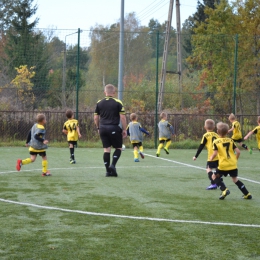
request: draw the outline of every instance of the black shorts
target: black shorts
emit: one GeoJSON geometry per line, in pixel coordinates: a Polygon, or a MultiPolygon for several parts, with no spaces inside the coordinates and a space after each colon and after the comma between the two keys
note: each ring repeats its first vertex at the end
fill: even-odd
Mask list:
{"type": "Polygon", "coordinates": [[[76,149],[77,147],[77,141],[68,141],[69,144],[72,144],[76,149]]]}
{"type": "Polygon", "coordinates": [[[216,174],[219,174],[221,178],[221,176],[223,176],[227,177],[229,175],[231,177],[237,177],[238,175],[238,169],[236,169],[225,171],[217,169],[216,172],[216,174]]]}
{"type": "Polygon", "coordinates": [[[42,152],[36,152],[30,151],[30,155],[40,155],[41,157],[45,157],[46,155],[46,151],[42,152]]]}
{"type": "Polygon", "coordinates": [[[239,143],[243,142],[243,139],[232,139],[233,141],[239,143]]]}
{"type": "Polygon", "coordinates": [[[206,170],[207,168],[214,169],[214,168],[217,169],[218,165],[218,160],[215,161],[207,161],[206,166],[206,170]]]}
{"type": "Polygon", "coordinates": [[[159,140],[159,143],[163,143],[164,144],[166,142],[171,141],[171,139],[166,139],[168,140],[159,140]]]}
{"type": "Polygon", "coordinates": [[[138,149],[141,145],[142,147],[142,142],[138,142],[140,143],[132,143],[133,148],[137,147],[138,149]]]}
{"type": "Polygon", "coordinates": [[[103,144],[103,148],[108,148],[112,146],[112,147],[117,148],[122,148],[123,141],[122,134],[122,130],[119,126],[115,125],[107,125],[103,126],[100,126],[99,132],[102,143],[103,144]]]}

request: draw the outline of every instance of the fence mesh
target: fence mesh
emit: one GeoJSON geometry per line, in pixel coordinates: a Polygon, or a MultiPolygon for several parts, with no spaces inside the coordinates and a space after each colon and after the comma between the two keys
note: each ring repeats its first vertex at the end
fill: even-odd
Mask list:
{"type": "MultiPolygon", "coordinates": [[[[27,133],[34,121],[35,115],[42,110],[47,116],[50,139],[61,141],[60,131],[65,119],[64,111],[68,108],[80,111],[78,115],[85,140],[94,140],[93,112],[97,101],[103,97],[103,87],[109,83],[117,85],[118,81],[119,38],[120,31],[118,27],[103,28],[98,26],[90,30],[70,30],[38,29],[25,39],[16,34],[11,35],[4,31],[0,32],[0,128],[2,133],[0,140],[5,141],[14,138],[25,139],[27,133]]],[[[167,68],[172,74],[167,74],[165,83],[163,107],[170,115],[170,119],[176,128],[177,132],[177,139],[190,138],[195,139],[200,137],[203,131],[203,122],[208,116],[218,121],[222,120],[226,121],[226,115],[233,111],[237,114],[245,132],[255,125],[256,115],[260,113],[259,49],[260,43],[258,36],[215,35],[182,35],[182,59],[183,69],[181,79],[177,73],[177,59],[176,36],[174,30],[171,34],[167,68]],[[236,43],[237,45],[237,61],[236,58],[236,43]]],[[[135,112],[139,114],[139,120],[153,133],[155,124],[156,92],[156,53],[159,52],[159,76],[161,68],[164,40],[164,33],[160,33],[157,42],[157,32],[146,27],[140,28],[135,31],[129,30],[126,23],[126,31],[124,35],[124,83],[123,102],[128,112],[135,112]]]]}

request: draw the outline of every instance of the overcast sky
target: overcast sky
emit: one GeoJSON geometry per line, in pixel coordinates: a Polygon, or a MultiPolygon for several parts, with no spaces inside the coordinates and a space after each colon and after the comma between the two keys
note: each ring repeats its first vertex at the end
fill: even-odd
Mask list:
{"type": "MultiPolygon", "coordinates": [[[[75,29],[80,28],[86,30],[88,30],[96,24],[106,25],[110,25],[118,21],[120,17],[120,12],[121,0],[54,0],[36,0],[35,2],[38,6],[37,15],[40,19],[37,28],[48,28],[53,27],[59,29],[75,29]]],[[[148,25],[150,19],[155,18],[161,23],[168,19],[169,0],[125,0],[125,13],[135,12],[142,25],[148,25]]],[[[196,11],[197,0],[180,0],[181,18],[182,23],[191,15],[196,11]]],[[[175,27],[176,22],[175,7],[174,7],[172,27],[175,27]]]]}

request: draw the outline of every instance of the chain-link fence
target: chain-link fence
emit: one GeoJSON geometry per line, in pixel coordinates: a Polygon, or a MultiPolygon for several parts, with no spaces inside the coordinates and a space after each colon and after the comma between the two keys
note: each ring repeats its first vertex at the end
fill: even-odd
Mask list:
{"type": "MultiPolygon", "coordinates": [[[[96,102],[103,97],[103,88],[106,84],[111,83],[117,86],[118,80],[119,36],[119,28],[112,26],[108,28],[98,27],[91,30],[55,30],[38,29],[26,38],[16,34],[10,36],[10,32],[1,32],[0,53],[0,121],[2,134],[1,139],[6,140],[13,138],[24,139],[33,122],[37,111],[43,111],[47,114],[49,134],[53,140],[61,141],[60,130],[65,120],[64,111],[68,108],[74,109],[77,113],[86,139],[94,139],[93,114],[96,102]]],[[[237,114],[241,123],[245,126],[244,131],[255,124],[255,115],[260,113],[259,49],[260,43],[258,36],[215,35],[182,34],[182,67],[181,78],[177,68],[176,34],[172,30],[171,35],[167,66],[167,72],[163,100],[163,109],[169,113],[178,133],[177,138],[198,138],[203,131],[203,121],[209,117],[226,121],[226,115],[233,111],[237,114]]],[[[135,31],[126,24],[124,55],[124,82],[123,101],[127,112],[137,112],[140,116],[140,121],[153,133],[158,92],[156,86],[160,81],[160,76],[165,35],[147,27],[140,28],[135,31]],[[159,64],[159,82],[156,83],[157,64],[159,64]]]]}

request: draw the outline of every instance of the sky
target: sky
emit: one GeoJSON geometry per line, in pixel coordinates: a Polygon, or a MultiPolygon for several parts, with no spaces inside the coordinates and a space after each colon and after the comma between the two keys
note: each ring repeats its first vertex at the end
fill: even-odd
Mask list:
{"type": "MultiPolygon", "coordinates": [[[[121,0],[53,0],[36,0],[35,2],[38,6],[36,16],[40,18],[37,28],[44,28],[67,29],[75,29],[79,28],[84,30],[88,30],[97,24],[106,26],[117,22],[120,18],[121,0]]],[[[148,25],[150,19],[155,18],[161,23],[167,20],[170,0],[124,0],[125,14],[135,12],[137,17],[142,25],[148,25]]],[[[181,23],[191,15],[196,12],[197,0],[180,0],[181,19],[181,23]]],[[[176,11],[174,6],[172,25],[175,29],[176,21],[176,11]]]]}

